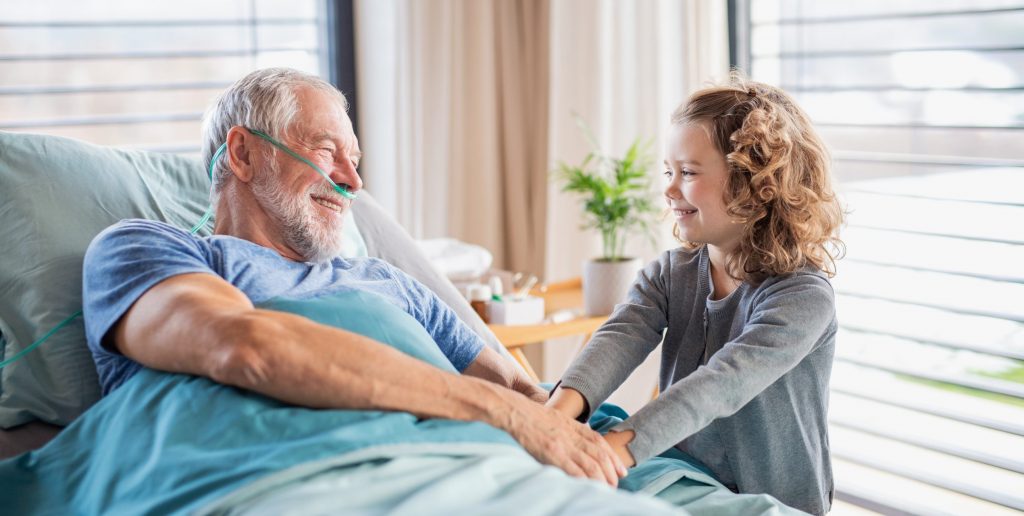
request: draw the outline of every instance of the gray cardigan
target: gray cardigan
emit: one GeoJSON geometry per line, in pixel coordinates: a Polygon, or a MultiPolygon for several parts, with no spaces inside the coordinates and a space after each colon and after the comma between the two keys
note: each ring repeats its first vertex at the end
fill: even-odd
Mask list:
{"type": "Polygon", "coordinates": [[[634,429],[636,436],[628,447],[638,464],[674,446],[703,462],[731,489],[746,493],[767,493],[796,508],[819,515],[830,510],[833,486],[827,429],[828,390],[837,329],[832,286],[822,273],[810,269],[767,279],[759,287],[744,283],[723,300],[710,300],[712,287],[706,246],[694,251],[679,249],[666,252],[640,272],[629,293],[564,375],[560,385],[578,390],[593,408],[605,400],[664,338],[660,377],[661,395],[615,429],[634,429]]]}

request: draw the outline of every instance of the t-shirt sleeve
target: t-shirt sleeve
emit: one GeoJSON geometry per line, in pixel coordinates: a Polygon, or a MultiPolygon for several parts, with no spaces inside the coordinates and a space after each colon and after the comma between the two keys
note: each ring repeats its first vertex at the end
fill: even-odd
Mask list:
{"type": "Polygon", "coordinates": [[[164,223],[142,220],[124,220],[106,229],[92,241],[85,255],[83,275],[83,314],[88,345],[94,356],[117,354],[105,340],[112,327],[146,291],[161,281],[176,275],[199,272],[215,273],[210,265],[210,253],[204,243],[184,231],[164,223]]]}
{"type": "Polygon", "coordinates": [[[395,267],[388,265],[396,280],[409,301],[408,313],[417,319],[435,341],[440,349],[458,371],[462,372],[475,360],[485,345],[484,341],[457,316],[455,312],[432,291],[415,279],[395,267]]]}

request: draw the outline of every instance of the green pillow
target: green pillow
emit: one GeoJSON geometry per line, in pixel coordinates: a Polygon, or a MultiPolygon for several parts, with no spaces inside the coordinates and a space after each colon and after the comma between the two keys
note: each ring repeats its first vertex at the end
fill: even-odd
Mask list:
{"type": "MultiPolygon", "coordinates": [[[[164,221],[186,229],[198,222],[208,205],[209,180],[204,167],[195,159],[175,155],[102,147],[67,138],[0,132],[0,243],[0,330],[6,342],[0,349],[0,360],[13,357],[81,307],[82,259],[89,243],[101,230],[124,218],[141,218],[164,221]]],[[[100,391],[93,361],[86,345],[82,321],[80,317],[14,363],[0,370],[0,427],[8,428],[36,419],[65,426],[100,398],[100,391]]],[[[348,255],[365,255],[366,248],[350,215],[345,227],[348,255]]],[[[210,234],[206,227],[199,234],[210,234]]]]}

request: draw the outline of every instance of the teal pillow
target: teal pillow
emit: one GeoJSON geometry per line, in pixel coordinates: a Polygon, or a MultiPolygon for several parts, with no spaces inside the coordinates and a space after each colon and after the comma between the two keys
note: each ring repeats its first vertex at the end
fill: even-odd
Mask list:
{"type": "Polygon", "coordinates": [[[391,346],[399,351],[449,372],[458,372],[424,328],[415,318],[378,295],[370,292],[352,290],[306,299],[295,299],[277,298],[258,304],[259,308],[298,314],[321,324],[339,328],[368,337],[391,346]]]}
{"type": "MultiPolygon", "coordinates": [[[[208,205],[209,177],[197,159],[175,155],[102,147],[75,140],[50,136],[0,132],[0,243],[0,331],[7,342],[0,348],[0,361],[16,355],[70,315],[81,309],[82,256],[93,237],[106,227],[124,218],[141,218],[164,221],[186,229],[198,222],[208,205]]],[[[93,362],[86,345],[82,321],[80,317],[20,359],[0,370],[0,427],[7,428],[36,419],[65,426],[101,397],[93,362]]],[[[350,215],[345,225],[347,248],[365,256],[366,248],[350,215]]],[[[206,227],[199,234],[210,234],[206,227]]]]}

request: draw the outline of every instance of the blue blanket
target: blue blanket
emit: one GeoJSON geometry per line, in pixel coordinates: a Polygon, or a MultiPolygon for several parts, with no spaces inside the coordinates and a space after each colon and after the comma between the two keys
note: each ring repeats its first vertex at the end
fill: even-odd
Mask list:
{"type": "MultiPolygon", "coordinates": [[[[248,501],[304,485],[314,486],[327,475],[349,475],[354,467],[429,468],[436,471],[438,457],[456,461],[474,458],[506,456],[503,478],[545,478],[543,484],[550,488],[560,482],[612,497],[601,506],[643,507],[657,501],[628,499],[593,482],[572,479],[552,468],[542,467],[525,454],[508,434],[484,424],[437,419],[421,420],[408,413],[346,410],[314,410],[287,405],[261,395],[212,382],[207,379],[144,369],[83,415],[43,449],[0,462],[0,494],[6,514],[97,514],[190,513],[203,508],[230,509],[229,500],[248,501]],[[400,456],[419,459],[393,462],[400,456]],[[525,475],[540,468],[546,473],[525,475]]],[[[315,320],[365,334],[446,370],[454,370],[414,319],[371,293],[350,292],[327,298],[273,301],[264,307],[298,313],[315,320]]],[[[709,500],[732,500],[734,510],[745,513],[756,507],[779,511],[782,506],[769,497],[741,497],[731,494],[696,466],[680,460],[657,459],[635,469],[623,484],[629,490],[671,494],[678,505],[709,500]]],[[[607,427],[625,414],[601,413],[594,422],[607,427]]],[[[424,487],[444,484],[440,480],[423,478],[424,487]]],[[[459,484],[459,489],[475,489],[468,479],[459,484]]],[[[390,503],[400,501],[403,491],[396,491],[390,503]]]]}

